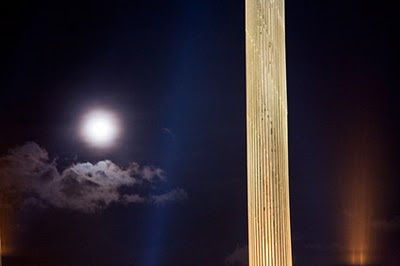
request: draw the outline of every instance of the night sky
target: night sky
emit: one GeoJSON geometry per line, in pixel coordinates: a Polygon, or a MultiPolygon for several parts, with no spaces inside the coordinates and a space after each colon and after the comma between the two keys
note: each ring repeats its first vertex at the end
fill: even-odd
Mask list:
{"type": "MultiPolygon", "coordinates": [[[[0,27],[2,38],[0,84],[1,91],[0,104],[0,224],[4,265],[83,265],[186,266],[247,265],[246,135],[244,1],[222,0],[180,1],[6,1],[0,7],[0,27]],[[94,108],[112,109],[121,122],[121,134],[112,147],[101,149],[87,145],[79,134],[80,120],[85,113],[94,108]],[[98,178],[95,185],[89,178],[98,178]]],[[[289,130],[289,154],[292,234],[294,266],[328,266],[348,263],[348,253],[355,241],[352,232],[365,225],[371,263],[387,266],[400,265],[400,188],[398,160],[400,127],[397,32],[398,16],[392,2],[286,0],[286,30],[289,130]],[[359,222],[361,216],[369,217],[366,224],[359,222]]]]}

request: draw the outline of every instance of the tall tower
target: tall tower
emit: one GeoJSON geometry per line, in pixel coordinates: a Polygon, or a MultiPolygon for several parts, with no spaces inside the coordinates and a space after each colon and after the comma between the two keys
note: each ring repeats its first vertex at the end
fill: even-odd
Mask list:
{"type": "Polygon", "coordinates": [[[247,128],[248,192],[248,224],[249,246],[249,266],[292,266],[290,224],[289,195],[288,164],[287,109],[285,49],[285,29],[284,0],[246,0],[246,68],[247,128]]]}

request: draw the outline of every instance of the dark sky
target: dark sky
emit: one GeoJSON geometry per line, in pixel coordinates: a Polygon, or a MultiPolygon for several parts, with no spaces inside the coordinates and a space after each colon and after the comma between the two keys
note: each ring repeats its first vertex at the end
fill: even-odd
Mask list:
{"type": "MultiPolygon", "coordinates": [[[[47,200],[48,206],[17,206],[12,210],[13,230],[2,228],[2,234],[14,231],[16,248],[3,265],[126,265],[145,266],[168,265],[180,266],[240,264],[247,241],[245,79],[244,1],[222,0],[182,1],[9,1],[1,4],[0,27],[2,34],[0,96],[0,151],[4,161],[9,151],[32,141],[49,153],[50,160],[57,158],[57,167],[60,172],[74,164],[109,160],[124,169],[132,162],[162,168],[168,181],[136,188],[160,194],[179,188],[188,196],[165,204],[125,204],[117,202],[91,213],[54,205],[54,201],[47,200]],[[123,122],[123,133],[116,146],[101,151],[85,146],[76,132],[80,118],[88,109],[101,106],[114,110],[123,122]]],[[[397,156],[399,148],[399,83],[397,73],[397,15],[391,2],[286,0],[286,24],[291,208],[294,266],[327,266],[342,263],[350,241],[345,226],[346,217],[356,217],[361,207],[352,207],[363,188],[367,188],[368,230],[375,260],[380,265],[399,265],[400,207],[397,196],[400,191],[397,156]]],[[[27,193],[36,197],[39,190],[27,193]]]]}

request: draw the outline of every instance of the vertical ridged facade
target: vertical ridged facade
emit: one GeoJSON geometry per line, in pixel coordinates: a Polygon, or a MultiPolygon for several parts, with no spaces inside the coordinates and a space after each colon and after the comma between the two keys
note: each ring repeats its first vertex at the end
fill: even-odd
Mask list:
{"type": "Polygon", "coordinates": [[[248,186],[248,208],[249,266],[292,266],[289,196],[288,158],[286,73],[284,0],[246,0],[246,66],[247,132],[248,186]]]}

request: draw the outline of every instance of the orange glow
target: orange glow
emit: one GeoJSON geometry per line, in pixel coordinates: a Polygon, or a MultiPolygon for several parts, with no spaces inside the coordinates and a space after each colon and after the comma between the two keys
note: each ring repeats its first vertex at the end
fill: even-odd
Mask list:
{"type": "Polygon", "coordinates": [[[378,198],[375,190],[377,177],[376,172],[378,168],[377,151],[369,139],[365,138],[360,138],[352,144],[352,154],[348,154],[343,181],[342,185],[344,196],[343,194],[344,203],[343,201],[344,214],[341,219],[342,228],[340,228],[343,244],[344,251],[342,261],[347,265],[369,265],[376,261],[375,255],[377,238],[372,229],[372,221],[377,214],[378,198]]]}
{"type": "Polygon", "coordinates": [[[369,229],[372,207],[371,196],[368,187],[368,183],[366,173],[360,169],[361,171],[360,175],[355,177],[352,186],[352,194],[348,196],[350,198],[348,208],[346,215],[346,221],[348,233],[347,250],[350,251],[348,262],[354,265],[363,265],[369,262],[370,251],[372,248],[371,233],[369,229]]]}
{"type": "Polygon", "coordinates": [[[8,256],[12,255],[14,251],[14,230],[12,229],[14,224],[15,224],[15,216],[14,209],[12,208],[8,205],[0,205],[0,255],[1,257],[8,256]]]}

